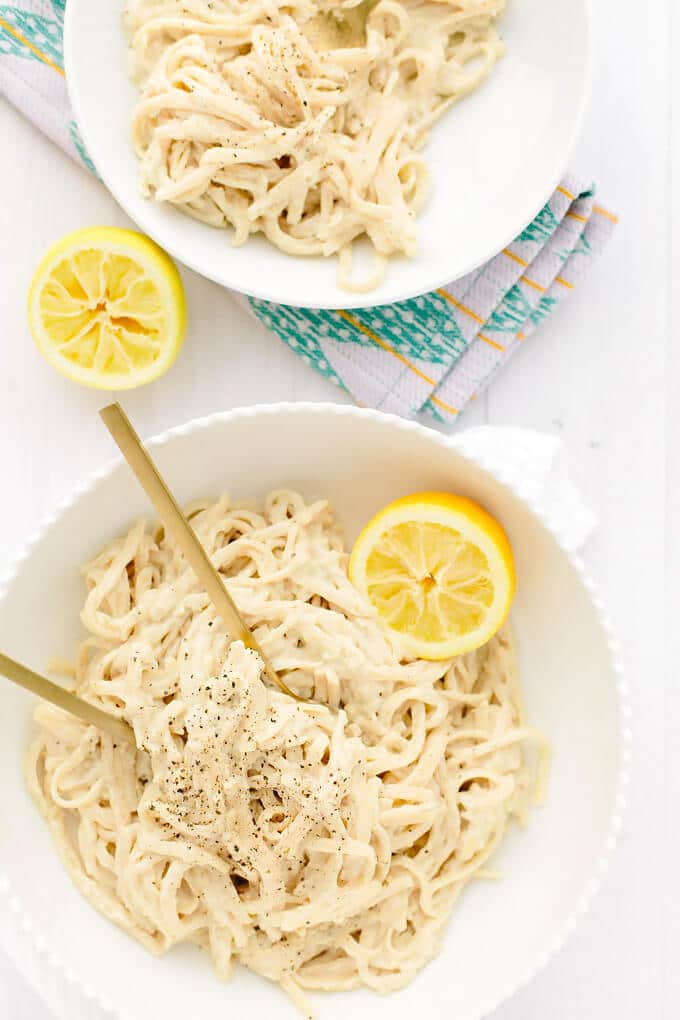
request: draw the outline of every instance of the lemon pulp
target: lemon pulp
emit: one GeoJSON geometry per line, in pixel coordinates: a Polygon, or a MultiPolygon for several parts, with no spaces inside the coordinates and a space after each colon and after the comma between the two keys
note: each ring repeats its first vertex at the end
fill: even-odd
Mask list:
{"type": "Polygon", "coordinates": [[[482,508],[468,499],[444,493],[422,493],[396,501],[385,508],[368,524],[355,543],[350,562],[350,577],[375,608],[382,624],[396,635],[409,653],[428,659],[442,659],[465,653],[487,642],[500,627],[508,613],[515,586],[514,563],[508,539],[498,523],[482,508]]]}
{"type": "Polygon", "coordinates": [[[109,389],[127,389],[149,382],[167,370],[179,351],[183,339],[186,316],[184,294],[179,274],[169,257],[149,239],[132,231],[115,228],[92,228],[66,236],[49,251],[36,272],[29,297],[29,322],[38,347],[53,365],[66,376],[85,385],[109,389]]]}

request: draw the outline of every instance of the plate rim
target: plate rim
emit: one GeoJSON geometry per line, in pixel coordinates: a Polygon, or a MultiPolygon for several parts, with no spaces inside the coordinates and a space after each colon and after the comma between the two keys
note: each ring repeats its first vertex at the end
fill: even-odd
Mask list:
{"type": "MultiPolygon", "coordinates": [[[[493,1012],[533,980],[562,949],[579,922],[589,910],[607,875],[623,824],[632,745],[631,716],[628,686],[624,676],[620,646],[615,636],[604,604],[580,557],[568,547],[565,537],[527,487],[506,469],[500,469],[485,456],[466,448],[465,432],[449,436],[385,412],[329,402],[284,402],[257,404],[213,413],[165,430],[144,441],[153,448],[162,447],[173,439],[220,423],[280,414],[325,414],[381,422],[402,431],[417,434],[455,453],[479,468],[511,493],[552,537],[578,577],[587,594],[607,648],[619,710],[620,754],[617,789],[606,835],[589,881],[580,898],[550,944],[536,956],[532,964],[483,1007],[480,1018],[493,1012]]],[[[43,934],[36,930],[30,915],[13,889],[9,876],[0,868],[0,903],[4,903],[17,928],[26,934],[39,957],[55,976],[80,991],[82,995],[118,1020],[126,1020],[125,1014],[89,982],[64,963],[58,952],[43,934]]],[[[6,599],[9,589],[21,566],[31,555],[35,546],[63,514],[123,462],[120,454],[92,472],[44,516],[0,578],[0,605],[6,599]]],[[[42,991],[28,976],[29,983],[42,996],[42,991]]]]}
{"type": "MultiPolygon", "coordinates": [[[[491,260],[516,239],[535,218],[557,189],[567,170],[582,129],[591,94],[594,64],[593,23],[593,0],[579,0],[585,18],[584,65],[578,105],[559,169],[541,192],[541,200],[534,203],[531,215],[526,219],[524,215],[512,230],[506,232],[501,243],[482,257],[472,258],[452,276],[451,272],[442,272],[433,277],[432,282],[425,290],[417,286],[403,286],[397,295],[380,296],[377,292],[359,295],[337,289],[336,299],[323,299],[311,306],[283,300],[268,289],[266,274],[252,274],[253,285],[236,285],[226,282],[223,274],[211,272],[209,267],[200,267],[190,253],[184,255],[174,243],[166,244],[166,239],[154,230],[151,233],[146,215],[133,214],[123,189],[117,187],[108,167],[102,167],[93,153],[92,138],[84,124],[80,94],[73,83],[77,76],[71,72],[77,65],[79,51],[75,44],[75,21],[87,0],[72,0],[66,5],[63,34],[64,65],[67,91],[78,129],[102,182],[120,207],[136,226],[150,237],[181,264],[214,283],[247,297],[291,307],[307,307],[318,309],[376,308],[408,300],[436,290],[459,280],[491,260]]],[[[302,268],[305,263],[304,256],[290,256],[299,261],[302,268]]]]}

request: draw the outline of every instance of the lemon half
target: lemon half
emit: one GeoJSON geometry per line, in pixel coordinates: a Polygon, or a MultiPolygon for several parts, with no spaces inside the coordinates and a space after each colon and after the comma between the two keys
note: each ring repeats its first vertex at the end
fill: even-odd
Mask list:
{"type": "Polygon", "coordinates": [[[466,498],[445,493],[424,492],[397,500],[380,511],[361,532],[351,554],[349,572],[351,581],[372,603],[383,626],[392,632],[406,652],[421,659],[442,660],[466,653],[486,643],[498,631],[507,616],[515,590],[515,571],[511,547],[503,528],[481,506],[466,498]]]}
{"type": "Polygon", "coordinates": [[[100,389],[119,390],[140,386],[157,378],[169,368],[181,348],[186,324],[186,306],[181,277],[169,256],[146,236],[127,229],[107,227],[91,227],[66,235],[47,252],[34,275],[28,296],[28,315],[31,332],[40,351],[59,372],[75,382],[100,389]]]}

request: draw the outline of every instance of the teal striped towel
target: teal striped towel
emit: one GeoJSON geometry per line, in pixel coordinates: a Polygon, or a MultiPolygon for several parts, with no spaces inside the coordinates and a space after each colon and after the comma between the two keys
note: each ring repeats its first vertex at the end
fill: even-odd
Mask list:
{"type": "MultiPolygon", "coordinates": [[[[278,305],[255,299],[246,299],[255,316],[318,372],[350,393],[358,403],[410,417],[421,415],[446,423],[454,422],[466,404],[483,390],[493,376],[576,284],[608,240],[617,218],[595,200],[595,187],[567,175],[535,219],[516,240],[484,266],[445,287],[410,300],[383,307],[331,311],[278,305]]],[[[0,4],[0,90],[61,147],[93,173],[97,173],[80,139],[70,107],[64,79],[62,41],[65,0],[16,0],[11,5],[0,4]]]]}

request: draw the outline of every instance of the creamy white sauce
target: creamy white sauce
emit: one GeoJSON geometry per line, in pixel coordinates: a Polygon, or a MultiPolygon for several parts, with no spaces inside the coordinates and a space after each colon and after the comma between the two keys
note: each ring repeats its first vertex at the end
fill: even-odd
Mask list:
{"type": "Polygon", "coordinates": [[[175,205],[212,226],[232,226],[236,245],[259,231],[284,252],[297,255],[339,255],[340,284],[358,292],[378,285],[388,256],[416,253],[416,217],[428,196],[427,166],[419,154],[433,123],[456,101],[478,87],[504,51],[495,26],[506,0],[379,0],[371,5],[348,0],[126,0],[125,21],[130,40],[132,72],[142,91],[131,125],[144,195],[175,205]],[[351,245],[359,237],[368,238],[376,254],[378,267],[373,275],[354,282],[351,277],[351,245]]]}
{"type": "Polygon", "coordinates": [[[238,962],[279,983],[310,1013],[304,990],[351,988],[361,983],[384,993],[406,984],[438,949],[440,933],[464,884],[481,871],[513,818],[524,819],[530,799],[530,774],[522,749],[540,739],[524,724],[510,636],[502,633],[481,650],[449,663],[410,662],[386,635],[347,577],[347,557],[327,503],[306,504],[295,492],[270,493],[261,511],[234,506],[228,498],[194,507],[193,524],[268,658],[294,690],[323,704],[301,703],[262,685],[260,659],[228,636],[180,553],[159,527],[150,532],[141,522],[84,568],[88,591],[82,616],[91,636],[82,645],[76,669],[78,692],[133,725],[140,750],[114,745],[109,737],[46,704],[35,711],[40,730],[29,755],[28,780],[74,881],[97,909],[157,953],[185,941],[203,946],[224,978],[238,962]]]}

